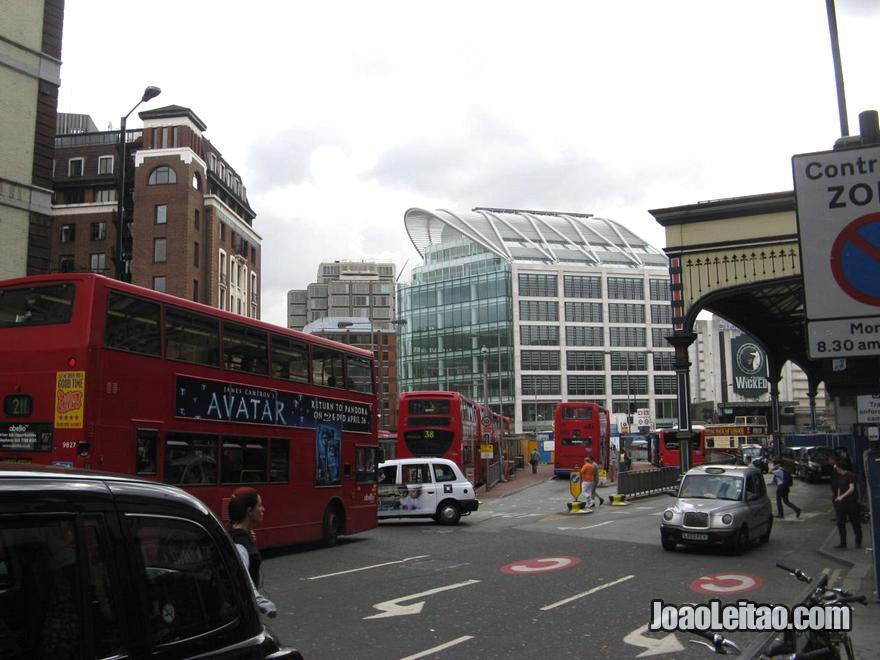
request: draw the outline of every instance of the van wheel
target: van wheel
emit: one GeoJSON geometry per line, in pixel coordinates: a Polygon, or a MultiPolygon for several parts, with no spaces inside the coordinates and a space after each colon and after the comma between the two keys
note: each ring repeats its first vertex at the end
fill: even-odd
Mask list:
{"type": "Polygon", "coordinates": [[[324,547],[331,547],[336,545],[341,529],[341,517],[336,506],[330,504],[325,511],[323,519],[322,538],[321,542],[324,547]]]}
{"type": "Polygon", "coordinates": [[[441,524],[449,525],[453,525],[459,522],[461,515],[458,503],[448,500],[441,503],[438,508],[434,519],[441,524]]]}

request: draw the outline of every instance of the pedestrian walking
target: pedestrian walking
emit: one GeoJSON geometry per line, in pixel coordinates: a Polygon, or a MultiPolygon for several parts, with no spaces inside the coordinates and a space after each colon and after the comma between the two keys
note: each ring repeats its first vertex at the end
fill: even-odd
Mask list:
{"type": "Polygon", "coordinates": [[[588,506],[592,508],[594,504],[593,496],[595,488],[595,482],[597,475],[597,468],[591,456],[587,456],[584,461],[580,469],[582,488],[588,506]]]}
{"type": "Polygon", "coordinates": [[[538,466],[540,459],[540,455],[536,447],[531,453],[529,461],[533,474],[537,473],[538,466]]]}
{"type": "Polygon", "coordinates": [[[277,609],[273,602],[261,594],[259,590],[261,586],[261,556],[257,547],[254,529],[263,519],[265,510],[260,496],[256,490],[250,487],[241,487],[234,491],[228,505],[228,510],[230,522],[228,532],[234,543],[240,559],[250,578],[257,604],[261,612],[272,618],[276,617],[277,609]]]}
{"type": "Polygon", "coordinates": [[[597,489],[600,477],[599,472],[599,465],[594,463],[595,472],[594,479],[592,487],[591,495],[594,502],[598,498],[600,506],[604,504],[604,498],[597,493],[597,489]]]}
{"type": "Polygon", "coordinates": [[[846,533],[846,522],[848,518],[853,528],[855,547],[861,549],[862,539],[862,532],[860,516],[860,507],[856,485],[856,476],[851,470],[851,463],[847,460],[839,460],[835,467],[838,477],[837,485],[838,491],[835,498],[836,520],[840,543],[834,549],[843,549],[847,548],[846,533]]]}
{"type": "Polygon", "coordinates": [[[830,478],[830,486],[832,495],[831,499],[833,516],[832,517],[832,522],[837,522],[838,517],[837,514],[837,500],[839,479],[839,475],[836,468],[837,464],[837,457],[833,455],[829,457],[828,461],[831,467],[830,478]]]}
{"type": "Polygon", "coordinates": [[[619,472],[624,472],[629,470],[631,463],[631,459],[628,452],[625,447],[620,450],[619,461],[619,472]]]}
{"type": "Polygon", "coordinates": [[[796,518],[800,518],[801,513],[801,509],[789,501],[788,497],[793,481],[791,474],[782,466],[781,462],[777,460],[774,464],[773,475],[773,480],[776,485],[776,497],[778,512],[778,518],[783,518],[783,503],[796,512],[796,518]]]}

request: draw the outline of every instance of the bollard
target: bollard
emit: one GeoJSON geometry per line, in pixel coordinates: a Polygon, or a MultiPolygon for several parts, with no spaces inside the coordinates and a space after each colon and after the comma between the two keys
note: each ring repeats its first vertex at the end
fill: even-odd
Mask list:
{"type": "Polygon", "coordinates": [[[626,495],[616,494],[610,494],[610,504],[613,506],[628,506],[630,503],[625,500],[626,495]]]}

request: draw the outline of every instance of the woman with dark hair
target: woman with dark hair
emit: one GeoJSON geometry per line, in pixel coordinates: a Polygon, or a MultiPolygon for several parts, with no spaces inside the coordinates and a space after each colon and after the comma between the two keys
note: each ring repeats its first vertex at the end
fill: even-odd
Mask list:
{"type": "Polygon", "coordinates": [[[262,521],[265,510],[260,496],[256,490],[250,487],[241,487],[234,491],[228,505],[229,520],[230,520],[228,532],[238,552],[241,561],[249,574],[254,590],[254,594],[260,611],[271,618],[275,617],[277,613],[274,603],[262,595],[258,589],[261,583],[261,557],[257,548],[255,535],[253,529],[262,521]]]}

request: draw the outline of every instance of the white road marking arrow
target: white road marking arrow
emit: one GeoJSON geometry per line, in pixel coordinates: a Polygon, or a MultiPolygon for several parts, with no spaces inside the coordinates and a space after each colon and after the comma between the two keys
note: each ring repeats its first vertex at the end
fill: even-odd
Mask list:
{"type": "Polygon", "coordinates": [[[685,649],[678,641],[674,633],[670,633],[664,637],[658,639],[650,637],[644,634],[648,631],[649,624],[645,624],[625,636],[623,640],[625,643],[647,649],[635,657],[645,657],[669,653],[675,653],[685,649]]]}
{"type": "Polygon", "coordinates": [[[475,584],[481,580],[468,580],[463,582],[453,584],[406,596],[401,597],[391,600],[378,603],[372,606],[382,612],[380,613],[365,617],[364,619],[374,619],[417,614],[421,612],[424,605],[424,601],[419,602],[409,605],[401,605],[399,602],[431,595],[445,591],[475,584]]]}

